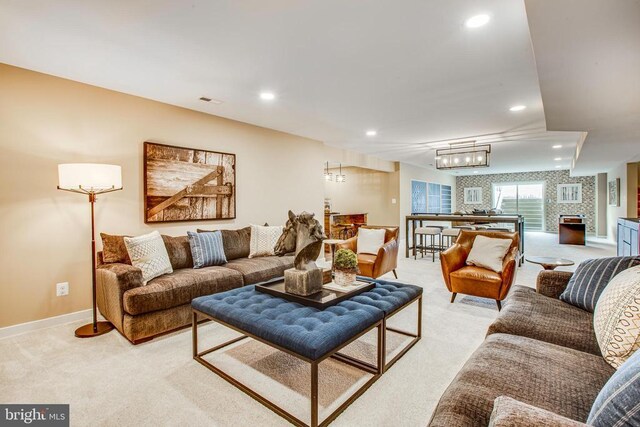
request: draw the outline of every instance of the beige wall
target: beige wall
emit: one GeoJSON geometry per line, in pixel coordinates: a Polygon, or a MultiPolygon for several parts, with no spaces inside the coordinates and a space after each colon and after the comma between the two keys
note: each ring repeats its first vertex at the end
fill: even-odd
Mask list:
{"type": "MultiPolygon", "coordinates": [[[[342,167],[342,173],[346,176],[346,180],[343,184],[335,181],[325,182],[325,197],[331,199],[333,211],[345,214],[352,213],[368,213],[368,223],[374,225],[399,225],[400,202],[399,197],[399,172],[384,172],[356,167],[342,167]],[[396,203],[391,203],[394,198],[396,203]]],[[[338,169],[329,169],[334,175],[338,173],[338,169]]]]}
{"type": "MultiPolygon", "coordinates": [[[[455,176],[451,174],[434,169],[428,169],[402,163],[401,162],[399,167],[400,173],[400,229],[401,233],[400,237],[404,245],[405,233],[405,217],[411,214],[411,180],[419,180],[433,183],[437,183],[451,186],[452,190],[452,211],[456,210],[455,202],[456,198],[456,183],[455,176]]],[[[400,256],[404,256],[404,246],[401,246],[400,256]]],[[[451,225],[448,223],[442,223],[445,225],[451,225]]]]}
{"type": "Polygon", "coordinates": [[[286,218],[287,209],[322,213],[324,190],[322,177],[324,150],[322,143],[242,123],[0,64],[0,297],[0,327],[82,310],[90,307],[90,234],[89,202],[79,195],[57,191],[57,164],[65,162],[100,162],[122,165],[124,190],[99,197],[96,207],[97,231],[137,234],[157,229],[166,234],[179,235],[200,226],[233,228],[255,223],[282,224],[286,218]],[[237,154],[237,220],[228,220],[147,226],[143,223],[142,148],[145,140],[182,146],[229,152],[237,154]],[[55,282],[70,281],[70,296],[55,297],[55,282]]]}
{"type": "Polygon", "coordinates": [[[638,163],[631,163],[627,164],[623,163],[616,168],[607,173],[607,180],[611,181],[616,178],[620,178],[620,206],[607,206],[607,217],[608,239],[615,241],[617,238],[617,219],[621,217],[629,217],[633,218],[637,217],[636,202],[638,183],[638,163]]]}

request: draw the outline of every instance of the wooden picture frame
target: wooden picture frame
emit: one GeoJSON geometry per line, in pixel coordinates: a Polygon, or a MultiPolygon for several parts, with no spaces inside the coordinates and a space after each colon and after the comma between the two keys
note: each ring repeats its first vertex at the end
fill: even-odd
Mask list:
{"type": "Polygon", "coordinates": [[[464,188],[464,204],[483,204],[482,197],[482,187],[470,187],[468,188],[464,188]]]}
{"type": "Polygon", "coordinates": [[[616,178],[608,182],[608,205],[618,207],[620,206],[620,178],[616,178]]]}
{"type": "Polygon", "coordinates": [[[161,144],[145,141],[143,150],[144,172],[144,223],[157,223],[236,219],[236,154],[161,144]]]}
{"type": "Polygon", "coordinates": [[[570,184],[558,184],[557,189],[557,203],[561,203],[576,204],[582,203],[582,183],[572,183],[570,184]]]}

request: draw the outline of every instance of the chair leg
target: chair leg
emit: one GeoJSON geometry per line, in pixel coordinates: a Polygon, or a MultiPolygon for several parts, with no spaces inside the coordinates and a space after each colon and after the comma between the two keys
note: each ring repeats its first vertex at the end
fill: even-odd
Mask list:
{"type": "Polygon", "coordinates": [[[497,305],[498,309],[498,311],[501,311],[501,302],[500,300],[496,300],[497,305]]]}
{"type": "Polygon", "coordinates": [[[457,295],[458,294],[454,292],[455,293],[452,293],[451,297],[451,301],[449,302],[454,303],[455,299],[457,295]]]}
{"type": "Polygon", "coordinates": [[[395,278],[398,279],[398,277],[395,269],[392,270],[392,271],[394,275],[395,278]]]}
{"type": "Polygon", "coordinates": [[[435,240],[434,235],[431,235],[431,248],[432,258],[432,262],[435,262],[435,248],[434,243],[435,245],[435,240]]]}
{"type": "Polygon", "coordinates": [[[418,259],[417,258],[417,248],[418,244],[416,239],[417,237],[416,233],[414,231],[413,238],[413,242],[414,248],[413,252],[414,256],[414,260],[418,259]]]}

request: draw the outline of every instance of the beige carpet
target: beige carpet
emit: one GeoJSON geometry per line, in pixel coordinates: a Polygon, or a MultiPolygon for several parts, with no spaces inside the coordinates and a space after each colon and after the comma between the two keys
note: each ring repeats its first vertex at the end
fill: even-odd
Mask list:
{"type": "MultiPolygon", "coordinates": [[[[71,403],[71,424],[75,426],[116,425],[133,426],[156,425],[272,426],[287,425],[285,421],[193,360],[191,356],[191,332],[187,329],[134,347],[116,332],[92,339],[82,340],[73,338],[73,331],[82,321],[0,340],[0,403],[71,403]]],[[[430,258],[414,260],[401,258],[398,270],[400,280],[424,287],[423,339],[332,424],[338,426],[423,426],[427,423],[439,397],[468,357],[482,341],[488,326],[498,313],[493,304],[464,298],[452,305],[441,277],[439,262],[432,263],[430,258]]],[[[308,416],[308,367],[293,358],[250,340],[244,340],[225,352],[207,357],[302,418],[308,416]]],[[[333,360],[322,364],[320,370],[320,402],[325,412],[340,403],[341,398],[367,379],[368,375],[333,360]]],[[[555,234],[527,233],[526,255],[556,255],[579,261],[592,257],[615,255],[614,245],[592,240],[586,247],[558,245],[555,234]]],[[[200,335],[204,346],[211,346],[235,334],[211,323],[202,327],[200,335]]],[[[518,270],[517,284],[533,285],[540,266],[527,263],[518,270]]],[[[349,347],[349,352],[372,358],[375,336],[369,336],[349,347]]],[[[409,330],[415,323],[415,310],[409,309],[392,323],[409,330]]],[[[391,352],[404,342],[401,337],[392,337],[391,352]]]]}

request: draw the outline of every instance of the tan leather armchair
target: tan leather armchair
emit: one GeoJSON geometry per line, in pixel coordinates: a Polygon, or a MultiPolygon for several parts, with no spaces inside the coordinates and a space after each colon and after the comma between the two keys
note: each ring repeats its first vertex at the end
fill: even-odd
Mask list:
{"type": "Polygon", "coordinates": [[[501,302],[506,296],[515,278],[517,262],[519,254],[519,238],[518,233],[489,231],[472,231],[462,230],[455,244],[440,255],[441,265],[445,283],[449,291],[452,292],[451,303],[453,303],[458,293],[493,299],[496,301],[499,310],[501,310],[501,302]],[[484,268],[465,264],[474,241],[478,235],[494,238],[512,239],[512,243],[503,261],[502,273],[498,273],[484,268]]]}
{"type": "MultiPolygon", "coordinates": [[[[396,268],[397,268],[398,246],[399,227],[391,226],[378,226],[366,225],[359,228],[371,229],[385,229],[385,242],[376,255],[370,254],[357,254],[358,260],[358,266],[360,271],[360,275],[376,279],[391,270],[397,279],[396,268]]],[[[350,249],[357,253],[357,235],[336,246],[336,249],[350,249]]]]}

